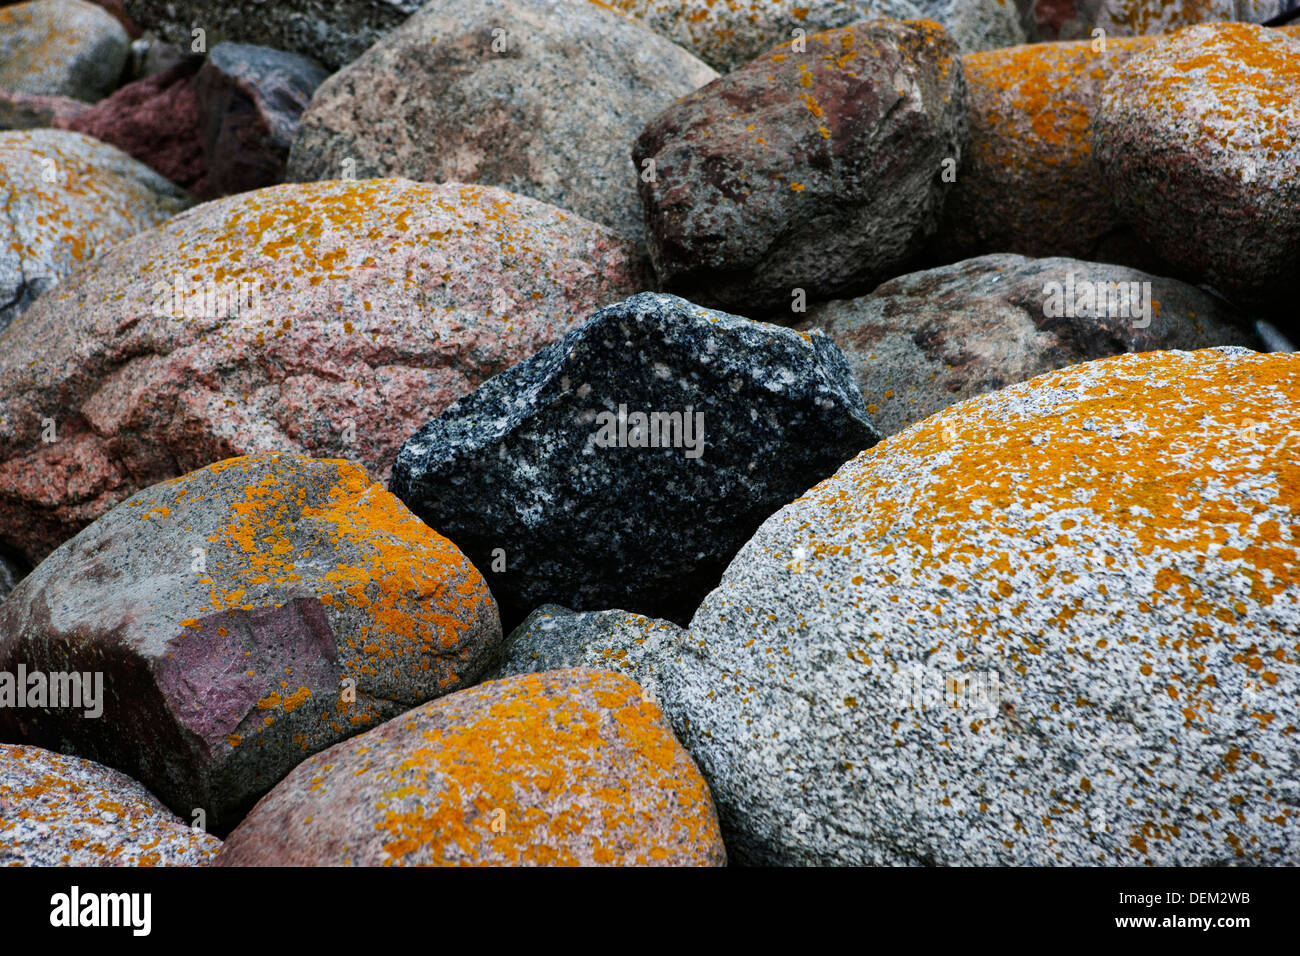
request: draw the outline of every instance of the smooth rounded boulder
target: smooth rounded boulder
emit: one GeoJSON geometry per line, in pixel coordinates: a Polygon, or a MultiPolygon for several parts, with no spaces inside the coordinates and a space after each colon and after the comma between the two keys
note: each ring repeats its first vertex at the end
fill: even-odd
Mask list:
{"type": "Polygon", "coordinates": [[[1106,81],[1093,130],[1095,156],[1121,216],[1183,277],[1212,286],[1235,301],[1281,317],[1294,331],[1294,304],[1300,290],[1295,263],[1300,250],[1300,176],[1300,41],[1279,31],[1246,24],[1212,24],[1186,28],[1160,40],[1127,62],[1106,81]]]}
{"type": "Polygon", "coordinates": [[[845,352],[874,423],[888,436],[958,401],[1027,380],[1048,371],[1120,353],[1235,345],[1256,348],[1262,345],[1250,322],[1220,299],[1188,284],[1120,266],[1062,258],[1032,259],[1014,255],[989,255],[892,279],[865,297],[814,304],[798,329],[823,331],[845,352]]]}
{"type": "Polygon", "coordinates": [[[337,178],[350,166],[356,176],[401,176],[428,182],[458,181],[488,184],[555,204],[639,241],[644,231],[636,187],[640,172],[628,158],[630,143],[650,119],[675,100],[718,76],[705,64],[638,23],[602,5],[579,0],[431,0],[399,28],[321,86],[303,117],[289,160],[287,177],[294,181],[337,178]]]}
{"type": "Polygon", "coordinates": [[[303,758],[427,700],[471,684],[486,669],[502,639],[496,606],[481,575],[454,545],[420,521],[351,462],[272,454],[230,459],[138,492],[61,547],[18,585],[0,607],[0,671],[16,675],[15,700],[0,709],[0,740],[61,747],[132,774],[186,820],[197,810],[221,833],[303,758]]]}
{"type": "Polygon", "coordinates": [[[757,316],[792,315],[807,300],[866,292],[919,252],[938,225],[950,179],[943,171],[958,168],[968,132],[962,64],[952,40],[933,22],[874,21],[810,36],[802,53],[789,42],[681,100],[656,117],[636,140],[632,158],[645,173],[639,184],[654,267],[664,288],[703,304],[757,316]]]}
{"type": "Polygon", "coordinates": [[[126,63],[129,51],[129,38],[121,24],[100,6],[80,0],[33,0],[27,2],[0,7],[0,88],[14,92],[50,96],[64,96],[92,103],[108,94],[116,85],[126,63]]]}
{"type": "Polygon", "coordinates": [[[0,360],[0,472],[0,542],[35,563],[91,521],[140,488],[238,454],[279,451],[358,460],[379,480],[386,480],[397,450],[414,429],[490,377],[550,344],[597,309],[644,286],[634,248],[606,229],[545,204],[487,187],[383,180],[281,185],[205,204],[113,249],[82,269],[77,281],[48,294],[9,328],[0,360]]]}
{"type": "MultiPolygon", "coordinates": [[[[44,129],[0,132],[0,191],[5,192],[7,214],[0,223],[0,332],[70,273],[131,236],[165,221],[192,203],[183,191],[118,149],[81,134],[44,129]]],[[[10,343],[0,353],[0,366],[13,357],[10,343]]]]}
{"type": "Polygon", "coordinates": [[[1220,349],[1126,355],[1082,364],[955,405],[880,443],[769,519],[740,553],[691,623],[678,676],[663,704],[712,788],[733,862],[770,864],[987,865],[1287,865],[1300,853],[1300,815],[1288,812],[1300,714],[1300,532],[1295,434],[1300,433],[1300,356],[1220,349]]]}
{"type": "Polygon", "coordinates": [[[207,865],[220,847],[220,840],[172,814],[137,782],[109,767],[36,747],[0,744],[0,866],[55,866],[88,867],[207,865]]]}
{"type": "Polygon", "coordinates": [[[569,669],[492,681],[432,702],[304,762],[260,802],[228,839],[215,866],[611,865],[719,866],[727,860],[709,792],[694,763],[673,737],[658,707],[630,680],[605,670],[569,669]]]}

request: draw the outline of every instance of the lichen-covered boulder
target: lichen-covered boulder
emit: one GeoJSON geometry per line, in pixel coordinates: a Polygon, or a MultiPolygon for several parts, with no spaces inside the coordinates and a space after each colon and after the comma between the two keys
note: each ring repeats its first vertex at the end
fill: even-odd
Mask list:
{"type": "Polygon", "coordinates": [[[1226,349],[1125,355],[1075,366],[946,409],[869,450],[764,523],[692,620],[675,683],[661,699],[713,790],[732,860],[753,863],[996,865],[1293,865],[1300,851],[1295,772],[1300,711],[1300,400],[1300,356],[1226,349]]]}
{"type": "Polygon", "coordinates": [[[1098,28],[1110,36],[1131,36],[1170,33],[1183,27],[1200,23],[1227,21],[1263,22],[1294,6],[1296,0],[1031,0],[1032,12],[1038,36],[1045,40],[1066,40],[1089,36],[1098,28]]]}
{"type": "Polygon", "coordinates": [[[0,866],[186,866],[207,864],[221,845],[219,839],[176,817],[137,782],[109,767],[36,747],[0,744],[0,866]]]}
{"type": "Polygon", "coordinates": [[[378,480],[386,480],[396,451],[414,428],[490,377],[548,345],[600,307],[645,286],[634,248],[603,227],[542,203],[487,187],[386,180],[282,185],[207,203],[119,246],[81,270],[77,282],[47,294],[7,330],[0,356],[0,541],[34,562],[139,488],[228,457],[266,450],[359,460],[378,480]]]}
{"type": "Polygon", "coordinates": [[[1051,370],[1120,353],[1235,345],[1256,348],[1262,345],[1250,323],[1220,299],[1175,279],[1163,278],[1121,266],[1061,258],[1030,259],[1015,255],[989,255],[899,277],[883,284],[866,297],[813,304],[799,329],[823,331],[845,352],[871,416],[883,434],[892,434],[955,402],[1017,383],[1051,370]]]}
{"type": "Polygon", "coordinates": [[[304,115],[289,160],[287,178],[297,181],[338,178],[350,162],[356,176],[400,176],[427,182],[461,181],[493,185],[551,203],[608,226],[624,236],[640,240],[644,230],[637,192],[638,172],[628,156],[630,144],[648,121],[679,97],[714,79],[718,74],[685,51],[606,6],[578,0],[431,0],[404,24],[322,85],[304,115]]]}
{"type": "Polygon", "coordinates": [[[473,683],[489,664],[502,638],[497,609],[482,577],[462,553],[349,462],[269,454],[225,461],[138,492],[61,547],[18,585],[0,607],[0,672],[103,673],[102,713],[94,718],[53,698],[0,709],[0,739],[62,747],[132,774],[187,820],[197,808],[220,833],[303,758],[425,701],[473,683]]]}
{"type": "Polygon", "coordinates": [[[126,62],[129,50],[129,38],[121,24],[100,6],[80,0],[33,0],[0,8],[0,88],[22,93],[67,97],[92,102],[109,93],[115,86],[126,62]]]}
{"type": "Polygon", "coordinates": [[[658,707],[625,677],[599,670],[569,669],[492,681],[427,704],[304,762],[256,806],[229,838],[214,863],[219,866],[282,865],[723,865],[726,857],[709,791],[690,757],[675,740],[658,707]]]}
{"type": "Polygon", "coordinates": [[[653,263],[664,288],[701,303],[757,316],[791,313],[793,302],[868,291],[918,252],[937,227],[950,180],[943,175],[946,162],[957,168],[966,140],[965,84],[959,55],[950,38],[933,22],[876,21],[812,35],[802,53],[787,43],[671,105],[644,129],[632,150],[637,167],[646,170],[639,183],[653,263]]]}
{"type": "MultiPolygon", "coordinates": [[[[66,275],[134,234],[160,223],[191,204],[184,192],[152,170],[117,149],[83,134],[42,129],[0,132],[0,192],[4,197],[6,214],[0,221],[0,333],[42,293],[58,284],[66,275]]],[[[12,344],[0,347],[0,366],[12,358],[12,344]]]]}
{"type": "Polygon", "coordinates": [[[1295,329],[1294,306],[1300,287],[1296,263],[1300,250],[1300,63],[1300,40],[1274,30],[1247,24],[1214,24],[1190,27],[1162,39],[1126,61],[1106,82],[1093,129],[1095,157],[1120,212],[1165,261],[1191,280],[1208,284],[1245,305],[1280,315],[1295,329]]]}

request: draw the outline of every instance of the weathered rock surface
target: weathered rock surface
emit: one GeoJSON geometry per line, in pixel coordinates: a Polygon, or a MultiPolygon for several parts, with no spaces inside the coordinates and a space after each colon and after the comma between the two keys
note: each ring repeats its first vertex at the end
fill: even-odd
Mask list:
{"type": "Polygon", "coordinates": [[[432,698],[475,682],[502,640],[496,607],[481,576],[457,547],[419,521],[353,463],[282,455],[233,458],[139,492],[62,546],[19,584],[0,608],[0,671],[103,672],[102,717],[87,720],[82,708],[55,705],[0,708],[0,739],[60,747],[129,772],[183,817],[202,808],[211,827],[221,833],[304,757],[432,698]]]}
{"type": "Polygon", "coordinates": [[[358,460],[381,482],[410,431],[483,381],[549,344],[600,306],[645,287],[632,247],[604,228],[541,203],[491,188],[388,180],[280,186],[205,204],[119,246],[82,270],[76,284],[50,293],[8,329],[0,359],[0,542],[34,562],[127,496],[153,483],[235,455],[277,450],[358,460]]]}
{"type": "Polygon", "coordinates": [[[1098,28],[1111,37],[1169,33],[1193,24],[1221,21],[1241,21],[1261,23],[1296,5],[1294,0],[1034,0],[1033,5],[1038,35],[1044,40],[1071,39],[1090,36],[1098,28]]]}
{"type": "Polygon", "coordinates": [[[573,0],[432,0],[405,24],[322,85],[303,118],[289,161],[288,178],[297,181],[339,178],[350,160],[355,176],[401,176],[428,182],[460,181],[489,184],[552,203],[610,227],[626,237],[640,239],[644,228],[637,192],[638,170],[627,156],[632,141],[648,121],[672,101],[717,77],[709,67],[639,24],[601,5],[573,0]]]}
{"type": "Polygon", "coordinates": [[[634,680],[653,696],[667,679],[666,673],[680,656],[680,644],[687,634],[685,630],[670,622],[620,610],[577,612],[555,605],[545,605],[532,612],[506,640],[492,676],[498,678],[575,667],[589,667],[613,671],[634,680]]]}
{"type": "Polygon", "coordinates": [[[1300,531],[1295,512],[1300,473],[1293,445],[1300,425],[1300,357],[1228,349],[1127,355],[1076,366],[953,406],[866,452],[771,518],[742,550],[693,619],[668,713],[711,786],[734,862],[977,865],[1288,864],[1300,853],[1300,816],[1285,811],[1295,800],[1294,764],[1300,670],[1300,531]]]}
{"type": "Polygon", "coordinates": [[[587,611],[616,607],[677,621],[686,620],[734,554],[767,516],[878,439],[843,356],[829,339],[705,309],[673,296],[644,293],[602,310],[560,341],[487,382],[415,433],[398,454],[389,488],[423,519],[456,541],[487,577],[508,627],[545,602],[587,611]]]}
{"type": "Polygon", "coordinates": [[[434,701],[304,762],[261,802],[229,838],[215,865],[723,865],[726,856],[708,789],[688,754],[678,745],[655,703],[645,700],[641,688],[624,677],[599,670],[572,669],[494,681],[434,701]]]}
{"type": "Polygon", "coordinates": [[[12,92],[7,90],[0,90],[0,130],[17,130],[41,128],[55,128],[92,108],[88,103],[63,96],[46,96],[12,92]]]}
{"type": "Polygon", "coordinates": [[[934,23],[877,21],[810,36],[804,54],[784,45],[677,102],[654,120],[637,139],[633,152],[636,167],[654,171],[639,182],[654,266],[665,288],[703,303],[759,315],[788,314],[801,291],[809,300],[868,291],[919,251],[938,225],[947,184],[942,175],[945,161],[958,166],[966,138],[965,82],[953,42],[934,23]]]}
{"type": "Polygon", "coordinates": [[[116,84],[126,62],[129,46],[127,33],[115,18],[99,6],[79,0],[34,0],[0,8],[0,89],[44,96],[65,96],[91,103],[110,92],[116,84]]]}
{"type": "Polygon", "coordinates": [[[1300,251],[1300,55],[1300,40],[1267,28],[1237,23],[1187,27],[1129,59],[1106,83],[1093,130],[1095,156],[1120,211],[1141,238],[1183,275],[1194,281],[1207,282],[1240,304],[1282,314],[1293,330],[1299,328],[1293,313],[1300,286],[1295,260],[1300,251]]]}
{"type": "Polygon", "coordinates": [[[178,819],[137,782],[109,767],[35,747],[0,744],[0,866],[182,866],[207,864],[220,846],[220,840],[178,819]]]}
{"type": "MultiPolygon", "coordinates": [[[[132,235],[157,224],[190,205],[184,192],[118,149],[77,133],[38,129],[0,132],[0,190],[5,214],[0,224],[0,332],[66,275],[132,235]]],[[[0,369],[15,359],[16,337],[0,339],[0,369]]],[[[12,422],[1,410],[0,421],[12,422]]]]}
{"type": "Polygon", "coordinates": [[[955,402],[1026,380],[1051,370],[1121,353],[1234,345],[1261,348],[1251,323],[1218,298],[1175,279],[1162,278],[1125,267],[1061,258],[1029,259],[1014,255],[991,255],[900,277],[882,285],[867,297],[814,304],[799,329],[824,331],[846,353],[872,419],[884,434],[892,434],[955,402]]]}
{"type": "Polygon", "coordinates": [[[124,0],[128,12],[143,29],[155,31],[161,38],[187,51],[192,49],[194,27],[202,28],[208,50],[221,41],[255,43],[312,57],[333,71],[360,57],[373,44],[421,8],[420,0],[384,0],[378,3],[367,0],[276,0],[272,9],[260,0],[124,0]]]}

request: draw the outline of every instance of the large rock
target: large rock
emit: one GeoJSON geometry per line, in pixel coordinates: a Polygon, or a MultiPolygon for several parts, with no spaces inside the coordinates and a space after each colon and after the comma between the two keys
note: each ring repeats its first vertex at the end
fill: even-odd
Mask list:
{"type": "Polygon", "coordinates": [[[769,514],[878,440],[843,356],[829,339],[705,309],[673,296],[643,293],[599,312],[560,341],[489,381],[414,434],[398,453],[389,487],[419,516],[454,540],[487,576],[508,626],[545,602],[585,611],[618,608],[678,621],[687,619],[736,551],[769,514]]]}
{"type": "MultiPolygon", "coordinates": [[[[119,150],[82,134],[41,129],[0,132],[0,190],[6,214],[0,225],[0,332],[31,305],[40,294],[58,285],[62,278],[132,235],[160,223],[189,205],[189,198],[175,186],[119,150]]],[[[0,352],[0,369],[13,359],[17,338],[7,338],[0,352]]],[[[0,422],[12,421],[0,410],[0,422]]],[[[68,360],[68,353],[53,359],[68,360]]]]}
{"type": "Polygon", "coordinates": [[[1102,29],[1111,37],[1169,33],[1189,25],[1219,21],[1242,21],[1261,23],[1296,5],[1295,0],[1031,0],[1038,35],[1044,40],[1073,39],[1092,35],[1094,30],[1102,29]]]}
{"type": "Polygon", "coordinates": [[[998,865],[1201,865],[1294,863],[1300,850],[1300,816],[1284,810],[1296,802],[1295,735],[1300,722],[1300,534],[1294,437],[1300,427],[1300,357],[1229,349],[1126,355],[1076,366],[956,405],[883,442],[768,520],[737,557],[694,618],[666,709],[710,784],[733,860],[751,863],[998,865]]]}
{"type": "Polygon", "coordinates": [[[257,43],[311,57],[334,71],[359,57],[373,44],[421,7],[419,0],[277,0],[271,9],[261,0],[124,0],[127,11],[145,30],[151,30],[166,41],[188,51],[192,49],[195,28],[201,28],[207,50],[222,41],[257,43]]]}
{"type": "Polygon", "coordinates": [[[662,35],[687,48],[721,72],[730,72],[778,45],[797,38],[874,18],[914,19],[929,18],[939,22],[963,50],[977,50],[1023,43],[1027,37],[1016,7],[1008,0],[752,0],[745,2],[706,0],[611,0],[608,5],[637,18],[662,35]]]}
{"type": "Polygon", "coordinates": [[[496,678],[575,667],[591,667],[620,673],[642,685],[650,695],[654,695],[668,670],[675,666],[686,631],[670,622],[620,610],[577,612],[555,605],[544,605],[531,613],[507,638],[492,676],[496,678]]]}
{"type": "Polygon", "coordinates": [[[304,762],[261,802],[229,838],[215,862],[217,866],[283,865],[723,865],[726,857],[709,791],[692,760],[673,737],[658,707],[629,679],[600,670],[572,669],[494,681],[440,699],[304,762]]]}
{"type": "Polygon", "coordinates": [[[1135,38],[1036,44],[963,56],[968,90],[970,142],[944,205],[943,222],[932,246],[936,257],[948,262],[988,253],[1012,252],[1030,256],[1070,256],[1154,267],[1154,254],[1137,243],[1112,207],[1111,196],[1093,159],[1092,128],[1104,82],[1135,52],[1151,46],[1154,38],[1135,38]]]}
{"type": "Polygon", "coordinates": [[[633,153],[638,168],[653,170],[639,181],[654,265],[665,287],[702,303],[760,314],[789,313],[802,296],[814,299],[867,291],[919,251],[938,224],[946,189],[945,161],[957,168],[966,138],[965,84],[960,60],[950,39],[935,24],[877,21],[810,36],[803,54],[786,44],[674,104],[653,121],[636,141],[633,153]]]}
{"type": "Polygon", "coordinates": [[[352,462],[265,454],[228,460],[139,492],[65,544],[20,583],[0,608],[0,672],[103,672],[102,716],[86,720],[83,710],[29,697],[27,707],[0,708],[0,739],[71,748],[78,754],[130,772],[185,818],[201,808],[214,830],[226,829],[303,758],[424,701],[475,682],[501,642],[496,606],[480,574],[454,545],[419,521],[352,462]]]}
{"type": "Polygon", "coordinates": [[[991,255],[908,275],[886,282],[867,297],[815,304],[799,328],[826,332],[847,355],[872,418],[884,434],[892,434],[958,401],[1029,379],[1050,370],[1120,353],[1233,345],[1261,347],[1253,328],[1222,300],[1186,284],[1124,267],[1062,258],[1030,259],[1014,255],[991,255]]]}
{"type": "Polygon", "coordinates": [[[129,51],[128,35],[120,23],[101,7],[78,0],[34,0],[0,8],[0,88],[16,92],[50,96],[62,96],[92,102],[104,96],[114,88],[123,70],[129,51]]]}
{"type": "Polygon", "coordinates": [[[603,228],[544,204],[490,188],[388,180],[278,186],[206,204],[114,249],[82,270],[76,284],[48,294],[7,331],[0,363],[0,542],[35,561],[139,488],[230,456],[272,450],[357,459],[379,480],[386,480],[395,452],[415,427],[491,376],[549,344],[600,306],[644,287],[633,248],[603,228]]]}
{"type": "Polygon", "coordinates": [[[17,130],[43,128],[55,128],[93,108],[85,102],[62,96],[49,96],[19,93],[0,89],[0,130],[17,130]]]}
{"type": "Polygon", "coordinates": [[[1282,314],[1295,329],[1294,304],[1300,290],[1296,261],[1300,248],[1300,72],[1300,40],[1270,29],[1241,23],[1187,27],[1128,60],[1106,83],[1093,131],[1096,159],[1123,215],[1131,221],[1138,235],[1185,276],[1206,283],[1246,305],[1282,314]]]}
{"type": "Polygon", "coordinates": [[[206,864],[221,846],[219,840],[173,815],[137,782],[115,770],[89,761],[35,747],[0,744],[0,866],[181,866],[206,864]]]}
{"type": "Polygon", "coordinates": [[[632,141],[648,121],[672,101],[717,77],[709,67],[639,24],[603,6],[579,0],[431,0],[417,14],[321,87],[303,118],[289,161],[288,179],[300,181],[337,178],[350,160],[357,176],[402,176],[431,183],[451,180],[494,185],[552,203],[609,226],[628,238],[639,238],[644,230],[636,188],[638,172],[627,155],[632,141]]]}

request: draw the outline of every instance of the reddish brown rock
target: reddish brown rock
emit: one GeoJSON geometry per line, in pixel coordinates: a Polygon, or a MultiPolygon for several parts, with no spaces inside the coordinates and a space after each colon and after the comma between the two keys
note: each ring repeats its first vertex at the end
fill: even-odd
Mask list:
{"type": "Polygon", "coordinates": [[[875,21],[809,36],[804,53],[787,43],[673,104],[648,125],[632,149],[637,168],[651,170],[639,183],[654,265],[665,288],[700,303],[752,314],[787,313],[799,289],[811,300],[868,290],[919,251],[938,225],[947,184],[941,176],[945,162],[958,163],[966,141],[965,80],[952,39],[933,21],[875,21]]]}
{"type": "Polygon", "coordinates": [[[0,739],[61,748],[129,772],[187,820],[199,808],[212,828],[221,833],[304,757],[425,701],[474,682],[502,639],[496,606],[482,577],[464,555],[349,462],[267,454],[225,461],[138,492],[59,549],[18,585],[0,608],[0,672],[101,674],[100,714],[53,699],[0,708],[0,739]]]}
{"type": "Polygon", "coordinates": [[[489,682],[427,704],[304,762],[258,804],[230,836],[214,863],[219,866],[350,865],[724,865],[726,857],[710,793],[692,759],[674,738],[658,706],[633,681],[607,671],[573,668],[489,682]]]}
{"type": "Polygon", "coordinates": [[[0,364],[0,543],[35,561],[139,488],[234,455],[273,450],[360,460],[378,480],[386,481],[397,450],[414,429],[489,377],[547,346],[600,307],[645,287],[633,247],[602,227],[537,201],[487,187],[374,180],[278,186],[207,203],[115,248],[82,269],[76,283],[48,293],[8,329],[0,364]]]}
{"type": "Polygon", "coordinates": [[[68,123],[93,108],[88,103],[67,97],[26,94],[0,89],[0,130],[17,130],[43,128],[68,128],[68,123]]]}

